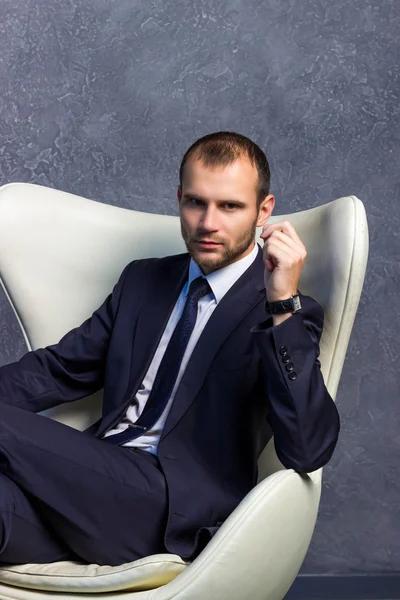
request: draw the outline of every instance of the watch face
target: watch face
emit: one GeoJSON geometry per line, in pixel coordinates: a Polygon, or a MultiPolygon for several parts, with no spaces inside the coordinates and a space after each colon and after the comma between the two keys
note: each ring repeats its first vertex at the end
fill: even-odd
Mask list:
{"type": "Polygon", "coordinates": [[[300,310],[301,307],[300,298],[299,296],[295,296],[294,298],[293,296],[293,306],[295,311],[300,310]]]}

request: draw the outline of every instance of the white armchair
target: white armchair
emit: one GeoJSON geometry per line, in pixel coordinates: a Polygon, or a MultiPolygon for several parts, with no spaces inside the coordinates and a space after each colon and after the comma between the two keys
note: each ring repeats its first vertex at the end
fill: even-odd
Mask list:
{"type": "MultiPolygon", "coordinates": [[[[93,597],[105,597],[109,600],[167,600],[171,599],[188,600],[282,600],[297,575],[306,554],[315,526],[321,491],[321,469],[305,477],[282,467],[270,442],[259,460],[259,482],[225,522],[200,555],[190,565],[175,555],[159,554],[117,567],[61,562],[44,565],[19,565],[0,568],[0,597],[10,600],[42,600],[59,594],[65,600],[93,597]]],[[[13,183],[0,188],[0,281],[21,327],[28,349],[36,349],[56,342],[68,331],[82,322],[102,303],[127,263],[136,258],[164,256],[184,252],[178,217],[150,214],[110,206],[37,185],[13,183]]],[[[364,279],[368,250],[368,230],[364,206],[355,196],[348,196],[309,210],[271,218],[271,222],[286,219],[293,223],[307,249],[308,255],[299,286],[302,293],[313,296],[322,306],[326,315],[320,357],[324,379],[331,396],[335,397],[364,279]]],[[[85,429],[100,415],[101,393],[89,398],[47,411],[47,415],[78,429],[85,429]]]]}

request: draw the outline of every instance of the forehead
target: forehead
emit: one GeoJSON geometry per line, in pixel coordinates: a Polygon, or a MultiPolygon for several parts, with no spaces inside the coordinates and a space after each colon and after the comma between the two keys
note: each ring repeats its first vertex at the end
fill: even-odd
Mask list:
{"type": "Polygon", "coordinates": [[[190,188],[190,192],[195,192],[205,197],[230,197],[233,193],[237,196],[240,195],[244,197],[255,194],[257,188],[258,178],[258,174],[256,168],[251,163],[247,157],[240,157],[229,165],[225,166],[206,167],[202,161],[196,157],[190,157],[185,165],[183,181],[182,184],[183,190],[190,188]]]}

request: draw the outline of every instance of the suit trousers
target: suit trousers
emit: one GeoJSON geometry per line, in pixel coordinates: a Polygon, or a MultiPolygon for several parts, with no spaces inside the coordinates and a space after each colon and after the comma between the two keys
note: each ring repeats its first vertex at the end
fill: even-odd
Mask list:
{"type": "Polygon", "coordinates": [[[166,552],[163,541],[167,517],[167,495],[165,478],[157,457],[142,450],[115,446],[43,416],[0,402],[0,564],[40,563],[64,560],[75,560],[102,565],[119,565],[153,554],[166,552]]]}

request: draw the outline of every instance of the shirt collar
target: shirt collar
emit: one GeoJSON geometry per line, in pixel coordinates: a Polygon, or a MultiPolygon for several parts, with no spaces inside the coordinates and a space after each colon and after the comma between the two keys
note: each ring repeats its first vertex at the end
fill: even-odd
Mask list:
{"type": "MultiPolygon", "coordinates": [[[[217,304],[219,303],[232,286],[250,266],[256,258],[260,247],[258,243],[255,243],[253,250],[245,257],[227,266],[217,270],[205,276],[209,284],[216,300],[217,304]]],[[[204,276],[204,275],[196,262],[192,258],[190,262],[188,281],[184,293],[186,298],[191,283],[195,278],[204,276]]]]}

